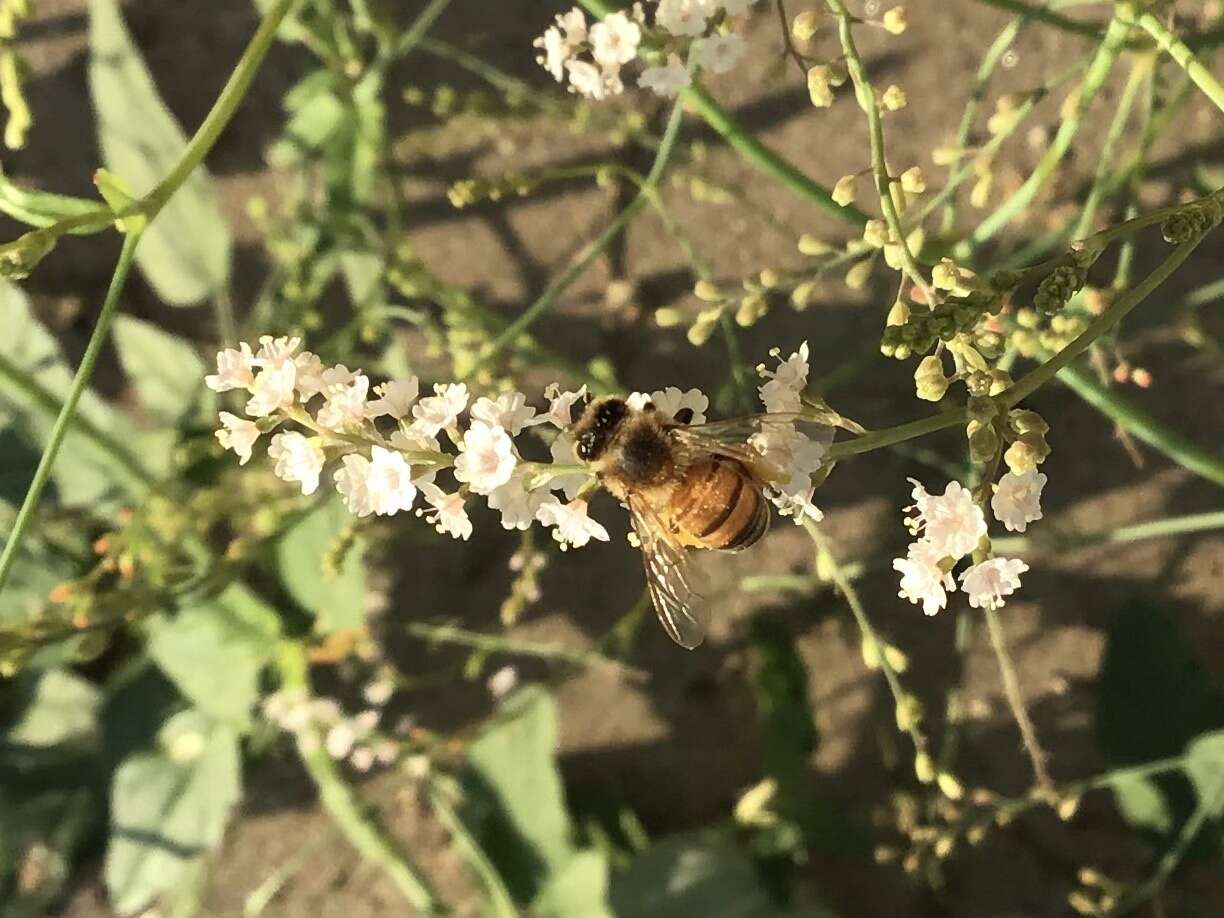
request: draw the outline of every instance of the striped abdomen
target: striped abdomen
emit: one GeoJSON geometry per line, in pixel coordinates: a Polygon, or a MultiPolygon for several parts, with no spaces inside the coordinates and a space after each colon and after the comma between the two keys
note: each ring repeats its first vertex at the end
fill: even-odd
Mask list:
{"type": "Polygon", "coordinates": [[[709,549],[736,551],[746,548],[760,539],[768,528],[770,516],[768,504],[746,469],[733,459],[715,455],[689,466],[671,498],[670,514],[673,525],[694,544],[709,549]]]}

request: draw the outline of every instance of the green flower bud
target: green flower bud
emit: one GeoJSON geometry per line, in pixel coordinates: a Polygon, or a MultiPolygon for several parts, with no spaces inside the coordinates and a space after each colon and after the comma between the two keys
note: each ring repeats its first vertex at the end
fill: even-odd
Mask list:
{"type": "MultiPolygon", "coordinates": [[[[832,247],[827,243],[809,234],[805,233],[800,238],[798,242],[798,251],[803,254],[810,256],[817,256],[827,254],[832,251],[832,247]]],[[[839,201],[840,204],[844,203],[839,201]]]]}
{"type": "Polygon", "coordinates": [[[951,381],[944,375],[944,370],[941,359],[934,355],[929,355],[920,362],[914,375],[916,394],[919,399],[934,402],[940,401],[946,393],[951,381]]]}
{"type": "Polygon", "coordinates": [[[971,461],[980,464],[992,461],[998,453],[1001,443],[993,424],[970,421],[967,427],[967,436],[969,444],[971,461]]]}

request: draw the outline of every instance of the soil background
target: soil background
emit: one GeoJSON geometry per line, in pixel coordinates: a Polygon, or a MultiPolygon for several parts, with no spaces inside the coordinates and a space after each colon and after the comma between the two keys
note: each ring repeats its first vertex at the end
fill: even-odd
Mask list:
{"type": "MultiPolygon", "coordinates": [[[[778,525],[763,545],[720,566],[716,622],[705,646],[686,654],[652,626],[641,635],[632,663],[649,674],[644,683],[596,669],[560,687],[561,766],[578,809],[625,805],[655,837],[725,819],[739,793],[761,778],[754,709],[746,677],[745,624],[752,615],[773,615],[798,637],[821,738],[812,771],[820,792],[861,825],[909,779],[907,752],[892,730],[892,703],[880,676],[864,667],[842,599],[832,594],[745,593],[736,588],[741,576],[806,571],[811,545],[799,530],[778,525]]],[[[1093,729],[1105,635],[1122,607],[1141,599],[1166,607],[1221,691],[1224,682],[1224,535],[1210,534],[1033,554],[1023,593],[1004,610],[1007,635],[1037,727],[1060,781],[1093,774],[1103,766],[1093,729]]],[[[590,183],[551,185],[530,196],[454,211],[444,197],[451,180],[607,156],[601,143],[544,121],[499,121],[489,130],[443,126],[391,98],[393,123],[417,139],[403,153],[405,214],[416,250],[431,268],[511,316],[521,310],[609,220],[616,200],[590,183]]],[[[1137,880],[1150,868],[1155,851],[1123,825],[1107,797],[1095,795],[1069,823],[1037,813],[952,858],[938,893],[863,854],[817,856],[807,869],[820,896],[845,916],[1039,916],[1064,914],[1081,865],[1137,880]]],[[[278,747],[249,765],[244,800],[212,867],[205,913],[240,915],[245,896],[307,844],[313,852],[264,914],[358,917],[406,913],[395,888],[334,831],[288,751],[278,747]]],[[[675,332],[659,332],[649,317],[661,304],[691,305],[692,275],[655,216],[646,213],[537,329],[540,339],[577,360],[604,353],[632,388],[717,386],[726,372],[720,343],[695,351],[675,332]]],[[[819,495],[841,556],[875,565],[859,585],[876,626],[911,657],[907,680],[935,713],[956,670],[953,613],[929,619],[898,597],[888,560],[904,549],[908,475],[942,487],[940,464],[960,462],[959,437],[950,433],[913,450],[879,452],[841,465],[819,495]]],[[[1220,490],[1145,448],[1128,454],[1108,422],[1065,389],[1049,385],[1031,401],[1053,426],[1042,531],[1093,531],[1222,506],[1220,490]]],[[[921,163],[933,188],[944,178],[929,152],[952,137],[981,54],[1009,17],[971,0],[915,0],[901,38],[864,30],[863,49],[874,80],[904,86],[911,105],[886,122],[890,160],[899,168],[921,163]]],[[[893,293],[882,282],[856,294],[831,278],[804,314],[778,309],[740,338],[751,363],[809,341],[816,380],[850,362],[864,368],[828,395],[842,412],[874,428],[919,415],[908,368],[872,355],[893,293]]],[[[87,12],[84,0],[39,0],[37,19],[21,30],[35,124],[28,149],[3,158],[16,180],[85,196],[99,158],[86,81],[87,12]]],[[[386,603],[374,626],[405,672],[428,670],[447,658],[405,640],[397,621],[448,616],[478,629],[494,626],[515,543],[478,517],[479,538],[456,546],[411,520],[388,553],[386,603]]],[[[848,91],[826,112],[812,109],[797,71],[779,63],[780,37],[772,4],[761,2],[748,30],[753,52],[737,71],[710,84],[718,99],[803,171],[826,185],[867,165],[865,124],[848,91]]],[[[248,0],[137,0],[124,11],[167,104],[189,131],[201,121],[258,20],[248,0]]],[[[1127,392],[1167,423],[1213,449],[1224,442],[1221,372],[1154,321],[1186,291],[1221,275],[1220,238],[1213,238],[1133,319],[1129,347],[1156,382],[1127,392]]],[[[276,47],[242,108],[208,160],[238,240],[233,298],[243,312],[263,277],[265,261],[243,207],[252,195],[277,193],[263,156],[281,123],[280,99],[310,63],[298,49],[276,47]]],[[[641,580],[636,554],[614,541],[553,559],[516,636],[588,646],[639,599],[641,580]]],[[[984,632],[967,657],[968,720],[962,741],[961,776],[966,782],[1017,795],[1031,779],[984,632]]],[[[549,77],[533,63],[532,39],[548,22],[555,5],[524,0],[454,0],[433,33],[543,87],[549,77]]],[[[28,288],[75,355],[83,348],[119,245],[115,238],[66,241],[29,280],[28,288]]],[[[723,280],[802,263],[782,238],[732,206],[701,205],[669,185],[671,205],[723,280]]],[[[1195,102],[1158,147],[1142,194],[1146,206],[1161,206],[1192,186],[1194,166],[1224,167],[1220,115],[1195,102]]],[[[460,862],[391,774],[362,786],[462,915],[479,913],[460,862]]],[[[1062,176],[999,245],[1012,246],[1064,220],[1082,195],[1125,71],[1120,66],[1090,117],[1062,176]]],[[[684,136],[709,140],[708,170],[786,224],[838,241],[847,229],[747,166],[692,118],[684,136]]],[[[1002,91],[1030,88],[1088,48],[1083,38],[1032,27],[1019,40],[983,109],[1002,91]]],[[[477,720],[492,704],[481,684],[409,696],[404,709],[424,725],[447,730],[477,720]]],[[[1057,127],[1059,99],[1050,99],[999,161],[995,203],[1027,175],[1057,127]]],[[[1224,914],[1219,862],[1190,860],[1171,883],[1163,915],[1192,900],[1203,914],[1224,914]]],[[[124,308],[206,340],[207,310],[168,310],[136,279],[124,308]]],[[[475,85],[450,65],[418,53],[401,68],[405,83],[475,85]]],[[[74,918],[109,914],[100,883],[86,876],[64,913],[74,918]]],[[[1138,272],[1162,258],[1160,240],[1149,234],[1138,252],[1138,272]]],[[[1218,303],[1202,311],[1207,332],[1224,335],[1218,303]]],[[[660,117],[653,98],[621,102],[660,117]]],[[[542,677],[545,670],[525,662],[522,678],[542,677]]]]}

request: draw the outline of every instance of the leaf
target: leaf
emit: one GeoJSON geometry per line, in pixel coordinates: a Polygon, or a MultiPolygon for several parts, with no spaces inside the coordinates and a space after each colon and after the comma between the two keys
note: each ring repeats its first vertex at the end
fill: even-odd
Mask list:
{"type": "Polygon", "coordinates": [[[1151,779],[1140,777],[1136,777],[1113,782],[1112,788],[1119,811],[1126,821],[1133,827],[1145,829],[1160,833],[1169,833],[1173,828],[1174,822],[1173,815],[1163,792],[1151,779]]]}
{"type": "Polygon", "coordinates": [[[338,496],[333,495],[306,515],[283,536],[276,547],[281,578],[288,592],[301,607],[316,614],[315,632],[323,634],[360,627],[364,619],[365,576],[360,543],[348,548],[338,570],[333,570],[328,562],[340,537],[352,525],[353,519],[338,496]]]}
{"type": "Polygon", "coordinates": [[[1218,730],[1198,737],[1191,742],[1186,751],[1187,759],[1185,771],[1198,796],[1200,806],[1206,806],[1212,818],[1224,819],[1224,730],[1218,730]]]}
{"type": "Polygon", "coordinates": [[[114,910],[125,914],[143,908],[159,895],[175,887],[194,858],[208,851],[219,842],[231,808],[239,797],[239,750],[233,730],[193,710],[175,715],[159,732],[157,749],[128,756],[115,772],[111,800],[111,835],[106,855],[105,878],[114,910]]]}
{"type": "MultiPolygon", "coordinates": [[[[162,101],[153,80],[122,19],[116,0],[90,0],[90,39],[89,84],[97,116],[99,141],[107,168],[123,179],[137,195],[147,194],[179,164],[188,143],[180,126],[162,101]]],[[[193,305],[226,288],[230,273],[231,240],[210,179],[201,166],[185,181],[145,232],[137,254],[138,264],[161,298],[173,305],[193,305]]]]}
{"type": "Polygon", "coordinates": [[[577,915],[586,918],[611,918],[612,913],[607,904],[608,868],[606,856],[601,852],[595,850],[579,851],[550,875],[545,885],[533,901],[530,913],[537,918],[570,918],[577,915]]]}
{"type": "Polygon", "coordinates": [[[30,677],[29,698],[17,721],[4,733],[2,745],[12,745],[44,749],[68,743],[84,746],[92,745],[98,740],[97,717],[101,701],[100,694],[93,684],[65,670],[56,668],[45,670],[30,677]]]}
{"type": "Polygon", "coordinates": [[[209,716],[242,730],[248,729],[250,708],[258,698],[258,675],[275,651],[280,627],[275,613],[241,584],[234,584],[221,595],[201,604],[182,609],[174,615],[159,614],[148,621],[148,650],[153,659],[192,704],[209,716]]]}
{"type": "Polygon", "coordinates": [[[201,381],[206,372],[206,366],[189,343],[180,337],[164,331],[151,323],[121,314],[114,322],[114,339],[120,361],[135,390],[141,405],[152,417],[169,426],[176,426],[189,411],[202,391],[201,381]]]}
{"type": "MultiPolygon", "coordinates": [[[[100,206],[96,200],[90,200],[24,188],[12,182],[0,167],[0,211],[16,220],[38,228],[45,228],[61,220],[86,214],[99,210],[100,206]]],[[[74,232],[96,232],[96,227],[84,226],[74,232]]]]}
{"type": "MultiPolygon", "coordinates": [[[[168,465],[170,444],[165,434],[142,434],[106,403],[88,391],[83,394],[52,473],[61,505],[103,509],[108,501],[117,497],[116,491],[138,492],[143,486],[132,470],[133,466],[155,473],[168,465]]],[[[33,315],[28,299],[18,287],[0,280],[0,326],[5,332],[0,338],[0,402],[8,406],[13,416],[12,429],[39,447],[45,443],[73,377],[54,338],[33,315]]]]}
{"type": "Polygon", "coordinates": [[[615,877],[612,884],[610,901],[616,914],[626,916],[648,915],[655,918],[832,918],[834,913],[822,907],[789,910],[775,904],[768,895],[749,860],[726,841],[716,838],[705,839],[694,835],[681,835],[657,842],[632,862],[627,870],[615,877]]]}

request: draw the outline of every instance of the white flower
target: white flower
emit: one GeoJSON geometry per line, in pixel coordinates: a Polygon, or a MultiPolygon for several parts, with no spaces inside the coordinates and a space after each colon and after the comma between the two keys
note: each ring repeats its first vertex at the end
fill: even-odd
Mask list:
{"type": "Polygon", "coordinates": [[[709,0],[660,0],[655,16],[656,25],[676,36],[696,36],[702,34],[705,30],[708,18],[717,11],[717,5],[709,0]]]}
{"type": "MultiPolygon", "coordinates": [[[[577,454],[575,441],[572,436],[563,432],[556,437],[550,445],[551,458],[554,464],[563,465],[583,465],[577,454]]],[[[590,475],[581,472],[556,475],[550,479],[548,485],[549,490],[562,490],[568,500],[573,500],[584,486],[590,481],[590,475]]]]}
{"type": "Polygon", "coordinates": [[[649,67],[643,70],[638,79],[639,86],[650,90],[663,98],[672,98],[691,83],[691,76],[679,56],[674,52],[669,54],[665,65],[649,67]]]}
{"type": "Polygon", "coordinates": [[[411,467],[398,452],[374,445],[369,460],[358,454],[349,454],[343,457],[343,466],[334,475],[337,490],[344,498],[348,509],[360,518],[370,514],[387,515],[410,509],[415,499],[417,488],[412,479],[411,467]]]}
{"type": "Polygon", "coordinates": [[[501,514],[501,525],[508,530],[525,530],[530,527],[540,506],[551,497],[547,488],[540,488],[534,491],[527,491],[527,483],[530,473],[526,468],[519,466],[515,471],[510,480],[488,494],[488,506],[501,514]]]}
{"type": "Polygon", "coordinates": [[[570,54],[570,49],[567,45],[560,29],[555,26],[550,26],[544,33],[533,42],[533,46],[542,50],[543,54],[536,57],[537,62],[551,74],[557,82],[561,82],[564,75],[564,66],[570,54]]]}
{"type": "Polygon", "coordinates": [[[572,90],[585,97],[598,101],[609,95],[617,94],[621,89],[618,72],[611,70],[601,70],[593,64],[584,61],[568,60],[565,64],[572,90]]]}
{"type": "Polygon", "coordinates": [[[819,523],[824,517],[823,513],[812,501],[815,489],[811,482],[810,473],[797,470],[788,482],[771,492],[768,497],[778,510],[780,515],[793,517],[796,524],[800,524],[805,516],[819,523]]]}
{"type": "Polygon", "coordinates": [[[338,432],[361,423],[367,418],[367,398],[369,391],[369,379],[363,374],[357,373],[349,385],[332,385],[327,387],[327,401],[316,414],[316,421],[321,427],[338,432]]]}
{"type": "Polygon", "coordinates": [[[626,396],[625,401],[627,406],[634,411],[640,411],[645,409],[646,405],[651,403],[651,397],[649,393],[639,392],[635,391],[626,396]]]}
{"type": "Polygon", "coordinates": [[[253,422],[239,417],[227,412],[220,412],[219,418],[223,426],[214,433],[223,448],[232,449],[240,458],[240,465],[245,465],[252,455],[252,448],[260,434],[258,426],[253,422]]]}
{"type": "Polygon", "coordinates": [[[552,537],[564,547],[583,547],[593,538],[602,541],[609,541],[609,535],[604,527],[589,517],[587,501],[581,500],[574,500],[562,505],[555,497],[550,497],[536,510],[536,519],[546,527],[556,527],[552,537]]]}
{"type": "Polygon", "coordinates": [[[556,24],[564,34],[565,45],[574,49],[586,41],[588,33],[585,17],[583,11],[575,5],[567,13],[556,15],[556,24]]]}
{"type": "Polygon", "coordinates": [[[324,369],[321,377],[322,385],[321,389],[327,395],[333,390],[338,390],[351,385],[360,373],[360,370],[350,371],[343,363],[324,369]]]}
{"type": "Polygon", "coordinates": [[[274,472],[278,478],[288,482],[301,482],[303,495],[313,494],[318,488],[320,474],[325,461],[325,455],[315,439],[309,439],[300,433],[293,431],[276,434],[272,439],[268,449],[268,456],[275,460],[274,472]]]}
{"type": "Polygon", "coordinates": [[[526,396],[518,391],[500,394],[495,400],[484,397],[477,400],[473,405],[470,412],[473,419],[482,421],[490,425],[505,428],[512,437],[517,435],[526,427],[542,423],[546,418],[535,418],[535,408],[526,405],[526,396]]]}
{"type": "Polygon", "coordinates": [[[641,28],[621,11],[610,15],[590,28],[589,36],[595,61],[605,68],[616,68],[633,60],[636,55],[641,37],[641,28]]]}
{"type": "Polygon", "coordinates": [[[355,743],[356,737],[352,728],[347,722],[341,721],[329,729],[325,741],[325,748],[328,754],[334,759],[340,760],[347,756],[355,743]]]}
{"type": "Polygon", "coordinates": [[[255,379],[251,397],[245,407],[247,414],[253,417],[264,417],[292,405],[295,399],[296,367],[292,360],[287,360],[275,366],[263,369],[255,379]]]}
{"type": "Polygon", "coordinates": [[[681,410],[690,409],[693,417],[685,423],[695,425],[704,424],[706,420],[705,412],[709,406],[709,398],[695,387],[684,392],[675,386],[650,393],[649,399],[658,411],[670,418],[674,419],[681,410]]]}
{"type": "Polygon", "coordinates": [[[1027,524],[1041,519],[1043,514],[1040,505],[1041,495],[1048,477],[1034,469],[1019,475],[1012,472],[1006,473],[994,487],[991,506],[995,518],[1010,531],[1025,532],[1027,524]]]}
{"type": "Polygon", "coordinates": [[[375,752],[368,746],[361,745],[353,749],[349,757],[349,764],[357,771],[363,773],[369,771],[375,761],[375,752]]]}
{"type": "Polygon", "coordinates": [[[1024,561],[1018,559],[992,558],[973,566],[960,575],[962,590],[968,594],[970,605],[975,608],[981,608],[988,605],[998,608],[1005,605],[1004,597],[1012,595],[1020,586],[1020,575],[1030,569],[1024,561]]]}
{"type": "Polygon", "coordinates": [[[909,479],[914,486],[912,494],[915,503],[905,509],[917,512],[905,521],[912,535],[920,535],[945,557],[960,559],[975,549],[987,530],[984,514],[974,501],[971,493],[955,481],[948,483],[943,496],[932,496],[916,481],[909,479]]]}
{"type": "Polygon", "coordinates": [[[914,604],[921,603],[925,614],[929,616],[946,607],[947,593],[955,590],[955,581],[950,573],[943,570],[940,566],[944,556],[937,548],[925,541],[920,540],[910,544],[906,558],[893,559],[893,568],[902,574],[898,595],[914,604]]]}
{"type": "Polygon", "coordinates": [[[495,699],[500,699],[514,689],[518,682],[518,673],[514,666],[507,665],[496,671],[487,681],[487,686],[490,693],[495,699]]]}
{"type": "Polygon", "coordinates": [[[302,352],[295,357],[294,362],[296,369],[295,385],[302,402],[306,403],[325,388],[324,378],[326,370],[324,365],[318,356],[310,352],[302,352]]]}
{"type": "Polygon", "coordinates": [[[554,382],[545,391],[545,397],[549,399],[550,405],[546,419],[558,427],[567,428],[573,423],[572,409],[575,403],[587,396],[587,390],[584,384],[579,390],[560,392],[554,382]]]}
{"type": "Polygon", "coordinates": [[[265,368],[275,368],[293,360],[296,353],[301,344],[301,338],[295,337],[284,337],[274,338],[268,335],[264,335],[259,338],[261,347],[255,355],[253,362],[257,366],[265,368]]]}
{"type": "Polygon", "coordinates": [[[733,33],[726,35],[714,35],[694,41],[693,51],[700,66],[716,74],[725,74],[734,69],[744,55],[746,48],[745,41],[738,35],[733,33]]]}
{"type": "Polygon", "coordinates": [[[241,388],[248,389],[254,384],[253,357],[249,344],[241,342],[238,349],[224,349],[216,355],[217,373],[205,376],[205,384],[212,390],[222,392],[241,388]]]}
{"type": "Polygon", "coordinates": [[[465,384],[434,384],[435,395],[423,398],[412,408],[413,422],[412,427],[419,433],[429,436],[435,436],[440,430],[452,428],[457,424],[458,416],[467,406],[469,395],[465,384]]]}
{"type": "Polygon", "coordinates": [[[449,494],[430,482],[422,482],[419,486],[422,494],[433,510],[423,514],[427,522],[434,526],[439,533],[448,534],[457,539],[468,540],[473,532],[473,525],[465,512],[463,496],[457,492],[449,494]]]}
{"type": "Polygon", "coordinates": [[[363,698],[370,704],[377,706],[385,705],[393,695],[396,687],[394,679],[386,676],[382,676],[367,684],[363,690],[363,698]]]}
{"type": "MultiPolygon", "coordinates": [[[[805,340],[797,351],[784,361],[780,361],[776,370],[770,371],[762,366],[758,367],[758,372],[768,380],[760,388],[759,392],[767,412],[774,413],[790,413],[800,411],[802,406],[802,393],[806,389],[809,370],[809,349],[805,340]]],[[[776,349],[770,353],[780,359],[780,352],[776,349]]]]}
{"type": "Polygon", "coordinates": [[[407,416],[419,393],[419,382],[416,377],[392,380],[376,387],[375,391],[381,398],[371,401],[366,405],[367,417],[374,418],[389,415],[398,420],[407,416]]]}
{"type": "Polygon", "coordinates": [[[454,472],[456,479],[469,485],[473,492],[486,495],[509,480],[517,463],[510,437],[503,428],[478,420],[473,422],[463,437],[461,454],[455,459],[454,472]]]}

